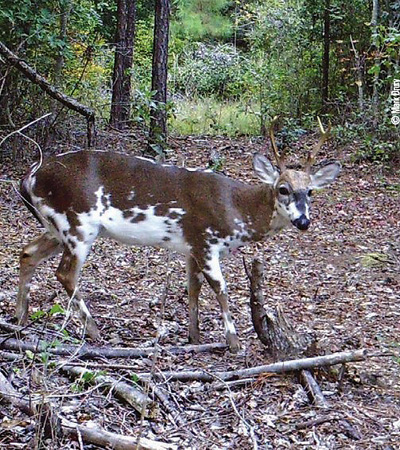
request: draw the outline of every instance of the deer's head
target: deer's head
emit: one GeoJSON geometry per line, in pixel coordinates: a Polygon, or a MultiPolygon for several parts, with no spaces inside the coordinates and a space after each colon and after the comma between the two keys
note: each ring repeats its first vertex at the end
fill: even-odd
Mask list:
{"type": "Polygon", "coordinates": [[[341,170],[341,165],[337,162],[331,163],[324,166],[314,173],[311,172],[311,167],[318,151],[329,136],[330,126],[326,132],[323,128],[318,117],[321,133],[321,137],[319,141],[309,154],[303,170],[295,170],[286,168],[283,157],[279,155],[274,136],[273,128],[274,122],[270,130],[271,143],[276,161],[275,165],[266,157],[259,154],[255,155],[253,162],[255,172],[262,181],[267,184],[273,189],[275,201],[275,210],[281,217],[289,221],[300,230],[307,230],[310,224],[310,203],[313,190],[322,188],[333,182],[341,170]]]}

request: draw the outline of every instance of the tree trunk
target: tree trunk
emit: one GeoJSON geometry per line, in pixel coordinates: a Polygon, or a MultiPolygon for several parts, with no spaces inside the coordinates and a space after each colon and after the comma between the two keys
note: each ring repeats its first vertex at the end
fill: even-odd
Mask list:
{"type": "Polygon", "coordinates": [[[114,65],[113,78],[112,100],[110,116],[110,124],[114,127],[120,130],[128,126],[130,117],[131,74],[133,59],[133,47],[135,27],[136,7],[136,0],[118,0],[117,9],[117,27],[115,40],[116,44],[114,65]]]}
{"type": "MultiPolygon", "coordinates": [[[[373,5],[371,22],[372,42],[372,47],[374,54],[374,64],[375,68],[380,66],[380,59],[378,53],[378,27],[379,5],[379,0],[373,0],[373,5]]],[[[378,122],[378,106],[379,100],[378,95],[379,73],[378,71],[374,71],[373,82],[372,107],[372,119],[374,128],[378,122]]]]}
{"type": "Polygon", "coordinates": [[[351,34],[350,36],[350,40],[355,59],[355,68],[357,72],[357,78],[356,82],[358,89],[358,98],[359,110],[362,116],[364,113],[364,86],[363,88],[364,80],[363,63],[358,51],[355,46],[351,34]]]}
{"type": "Polygon", "coordinates": [[[322,66],[323,77],[322,84],[322,104],[324,111],[327,107],[327,103],[329,96],[329,81],[330,51],[330,0],[325,0],[324,17],[324,48],[322,66]]]}
{"type": "MultiPolygon", "coordinates": [[[[72,8],[71,0],[65,0],[60,3],[60,30],[59,37],[62,42],[66,43],[67,37],[67,28],[69,16],[72,8]]],[[[55,68],[54,75],[54,83],[56,87],[60,87],[61,76],[65,61],[64,56],[64,49],[59,51],[59,52],[56,58],[55,68]]]]}
{"type": "Polygon", "coordinates": [[[155,18],[153,48],[152,75],[152,86],[154,105],[150,109],[151,120],[150,121],[149,146],[149,152],[155,154],[163,155],[166,146],[167,130],[167,115],[166,111],[167,89],[167,73],[168,51],[169,29],[170,0],[155,0],[155,18]]]}

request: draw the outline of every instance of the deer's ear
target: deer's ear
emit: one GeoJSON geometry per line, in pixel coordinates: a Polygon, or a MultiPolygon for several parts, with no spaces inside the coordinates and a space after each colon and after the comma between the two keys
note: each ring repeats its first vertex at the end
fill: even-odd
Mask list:
{"type": "Polygon", "coordinates": [[[255,154],[253,160],[253,165],[254,171],[259,178],[265,183],[269,185],[274,185],[280,174],[277,168],[270,162],[268,158],[263,155],[259,154],[255,154]]]}
{"type": "Polygon", "coordinates": [[[313,189],[319,189],[324,187],[328,185],[333,182],[341,171],[341,165],[337,162],[329,164],[324,166],[315,173],[311,177],[312,182],[310,188],[313,189]]]}

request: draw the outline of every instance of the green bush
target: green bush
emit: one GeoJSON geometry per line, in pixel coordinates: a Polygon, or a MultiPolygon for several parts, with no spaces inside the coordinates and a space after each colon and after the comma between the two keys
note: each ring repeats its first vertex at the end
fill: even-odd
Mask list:
{"type": "Polygon", "coordinates": [[[173,68],[172,78],[174,79],[175,92],[182,93],[188,97],[209,96],[213,95],[223,99],[228,98],[237,97],[242,91],[243,80],[242,59],[238,51],[232,45],[208,45],[201,43],[186,47],[179,57],[177,63],[173,68]]]}

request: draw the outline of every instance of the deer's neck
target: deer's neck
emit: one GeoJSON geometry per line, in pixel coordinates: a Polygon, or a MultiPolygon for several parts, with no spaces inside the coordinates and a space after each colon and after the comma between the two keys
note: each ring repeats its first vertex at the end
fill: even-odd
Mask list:
{"type": "Polygon", "coordinates": [[[255,241],[261,240],[278,232],[287,225],[287,221],[281,217],[276,207],[276,199],[273,190],[267,185],[248,186],[248,185],[242,189],[237,191],[236,196],[236,204],[237,208],[240,212],[242,219],[249,234],[250,240],[255,241]]]}

